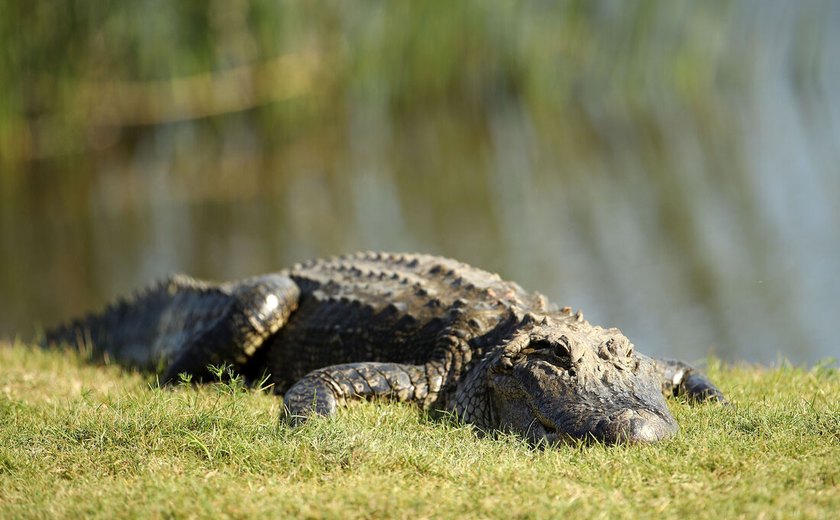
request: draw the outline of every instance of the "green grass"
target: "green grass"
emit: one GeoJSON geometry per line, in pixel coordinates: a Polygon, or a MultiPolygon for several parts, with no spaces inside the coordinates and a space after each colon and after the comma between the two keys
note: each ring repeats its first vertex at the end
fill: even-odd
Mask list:
{"type": "Polygon", "coordinates": [[[714,362],[708,371],[735,403],[732,407],[709,406],[693,407],[674,401],[672,408],[683,429],[678,438],[652,446],[566,446],[534,450],[513,436],[480,437],[468,426],[430,419],[409,405],[361,404],[332,419],[315,419],[292,431],[277,420],[281,402],[266,392],[247,391],[229,384],[159,390],[146,377],[110,367],[88,366],[71,354],[41,352],[22,345],[0,345],[0,518],[63,516],[140,517],[282,516],[309,517],[496,517],[655,518],[794,517],[826,518],[840,510],[840,375],[835,368],[798,369],[786,366],[772,371],[748,366],[723,367],[714,362]]]}

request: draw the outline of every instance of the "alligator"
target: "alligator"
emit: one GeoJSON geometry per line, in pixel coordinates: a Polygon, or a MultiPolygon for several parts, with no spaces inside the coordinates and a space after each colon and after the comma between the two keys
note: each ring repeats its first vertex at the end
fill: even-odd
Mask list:
{"type": "Polygon", "coordinates": [[[94,358],[158,374],[162,383],[209,380],[212,367],[227,364],[249,378],[267,373],[277,394],[282,394],[286,418],[296,425],[314,415],[331,415],[350,402],[366,399],[383,399],[415,403],[427,411],[448,413],[486,432],[511,431],[538,445],[588,439],[608,443],[651,443],[673,436],[679,428],[664,398],[683,395],[686,400],[727,402],[721,392],[699,371],[680,361],[656,359],[641,355],[619,329],[592,326],[579,311],[553,305],[543,294],[530,292],[491,273],[451,259],[428,255],[367,252],[300,263],[287,270],[234,282],[214,284],[178,274],[95,313],[45,332],[46,346],[68,345],[88,352],[94,358]]]}

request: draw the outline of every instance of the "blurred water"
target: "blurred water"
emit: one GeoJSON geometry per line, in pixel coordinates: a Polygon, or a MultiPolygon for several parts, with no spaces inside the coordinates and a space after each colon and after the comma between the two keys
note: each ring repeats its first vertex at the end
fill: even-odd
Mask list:
{"type": "Polygon", "coordinates": [[[140,50],[134,70],[102,65],[127,44],[83,15],[73,23],[75,38],[89,37],[89,63],[43,87],[48,61],[25,63],[10,84],[0,134],[0,333],[29,335],[36,324],[52,324],[176,270],[220,280],[280,269],[299,259],[366,249],[420,251],[451,256],[499,273],[562,304],[582,308],[591,322],[620,327],[644,353],[696,360],[711,352],[728,359],[773,363],[780,355],[801,364],[840,354],[833,330],[840,306],[840,206],[840,52],[840,5],[832,2],[666,2],[506,3],[499,7],[467,2],[460,7],[325,3],[317,10],[295,3],[275,8],[269,3],[188,3],[194,11],[210,10],[208,29],[196,29],[210,70],[169,63],[153,46],[192,49],[176,37],[190,11],[157,10],[113,14],[112,26],[137,15],[156,22],[126,40],[140,50]],[[73,97],[72,92],[133,80],[120,97],[73,97]],[[124,93],[148,91],[156,95],[133,106],[124,93]]]}

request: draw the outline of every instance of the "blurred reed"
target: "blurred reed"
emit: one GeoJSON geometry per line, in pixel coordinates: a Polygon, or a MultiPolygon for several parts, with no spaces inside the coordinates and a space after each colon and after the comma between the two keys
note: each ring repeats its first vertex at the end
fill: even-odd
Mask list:
{"type": "Polygon", "coordinates": [[[498,272],[561,303],[582,307],[591,320],[619,326],[647,352],[699,358],[711,350],[724,357],[773,362],[779,354],[803,363],[838,354],[831,320],[840,310],[838,177],[840,112],[840,8],[830,1],[769,2],[370,2],[181,1],[3,3],[0,13],[0,332],[26,334],[34,323],[53,323],[173,270],[213,278],[234,278],[279,268],[306,257],[367,249],[416,250],[449,255],[498,272]]]}

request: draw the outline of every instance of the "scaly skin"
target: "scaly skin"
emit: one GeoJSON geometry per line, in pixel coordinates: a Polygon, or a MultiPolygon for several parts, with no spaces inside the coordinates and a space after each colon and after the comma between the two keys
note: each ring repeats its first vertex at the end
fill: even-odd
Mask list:
{"type": "Polygon", "coordinates": [[[379,398],[415,403],[425,409],[449,411],[484,430],[511,430],[536,443],[593,438],[606,442],[656,442],[679,430],[662,396],[685,395],[690,399],[725,401],[719,390],[697,371],[681,362],[657,360],[638,354],[619,330],[593,326],[569,308],[559,309],[538,293],[528,293],[516,284],[454,260],[417,254],[362,253],[299,264],[288,270],[235,283],[212,285],[177,275],[128,302],[119,303],[103,312],[47,333],[47,344],[71,343],[121,363],[149,370],[162,369],[162,381],[173,381],[184,371],[202,379],[208,364],[232,363],[246,375],[270,371],[277,393],[283,393],[287,414],[296,424],[312,414],[329,415],[353,400],[379,398]]]}

